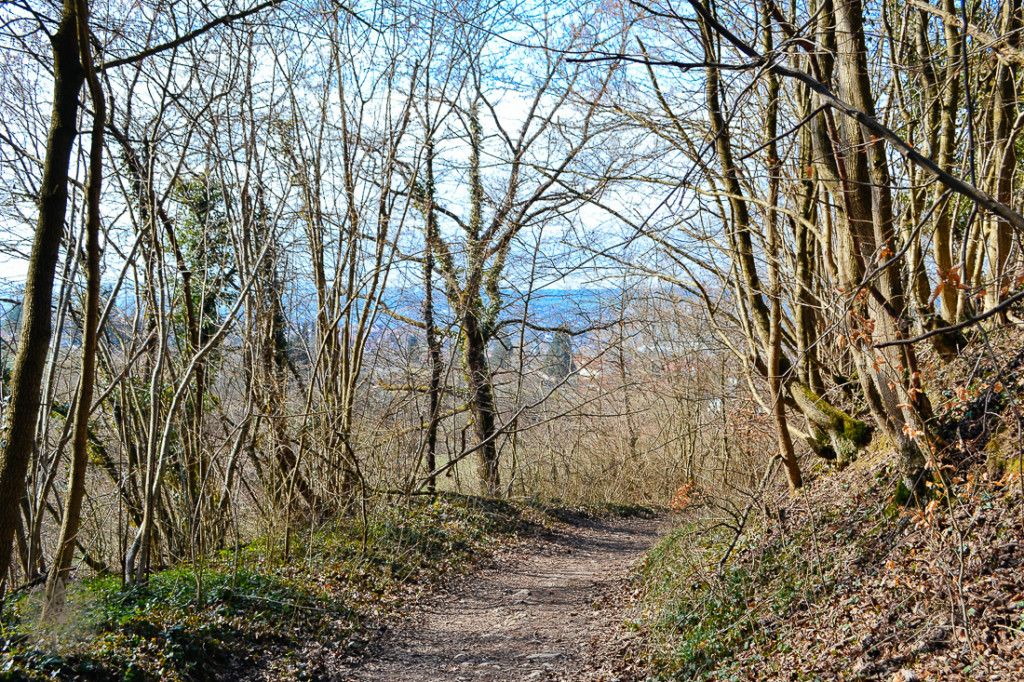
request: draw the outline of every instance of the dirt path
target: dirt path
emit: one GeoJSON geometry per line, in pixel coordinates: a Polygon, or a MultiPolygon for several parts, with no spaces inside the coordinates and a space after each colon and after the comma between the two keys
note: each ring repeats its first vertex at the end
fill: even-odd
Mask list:
{"type": "Polygon", "coordinates": [[[409,622],[396,627],[358,667],[339,671],[343,680],[399,682],[541,680],[629,680],[633,677],[616,658],[616,651],[622,647],[621,610],[615,605],[631,563],[655,542],[661,521],[635,519],[591,522],[581,526],[565,526],[555,534],[526,541],[508,557],[418,607],[409,622]]]}

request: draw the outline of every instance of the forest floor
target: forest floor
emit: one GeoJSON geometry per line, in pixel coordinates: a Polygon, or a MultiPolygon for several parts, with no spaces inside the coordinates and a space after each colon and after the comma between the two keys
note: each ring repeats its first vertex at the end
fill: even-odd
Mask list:
{"type": "Polygon", "coordinates": [[[279,682],[283,681],[517,679],[630,680],[620,655],[639,634],[622,629],[631,592],[627,582],[632,566],[656,541],[662,518],[648,507],[601,505],[566,508],[445,494],[379,506],[362,523],[350,518],[330,520],[292,536],[289,552],[278,537],[266,537],[218,554],[199,566],[183,565],[155,572],[146,583],[124,588],[116,575],[89,577],[71,584],[66,619],[44,628],[39,626],[40,591],[24,590],[10,599],[0,624],[0,681],[85,680],[100,682],[279,682]]]}
{"type": "Polygon", "coordinates": [[[1024,680],[1024,414],[1024,334],[1014,328],[989,332],[986,342],[965,349],[954,363],[923,362],[944,448],[929,454],[925,490],[915,505],[910,498],[892,446],[878,436],[853,464],[840,472],[810,458],[805,459],[805,488],[791,497],[781,480],[763,495],[735,498],[699,494],[637,570],[635,614],[654,679],[726,681],[981,682],[1024,680]]]}
{"type": "Polygon", "coordinates": [[[624,682],[645,676],[622,656],[636,635],[623,628],[628,581],[633,564],[642,558],[664,529],[664,517],[618,519],[576,520],[539,535],[531,536],[494,556],[483,569],[412,606],[408,619],[397,623],[365,655],[342,664],[334,679],[368,681],[424,682],[438,680],[571,680],[576,681],[617,680],[624,682]]]}

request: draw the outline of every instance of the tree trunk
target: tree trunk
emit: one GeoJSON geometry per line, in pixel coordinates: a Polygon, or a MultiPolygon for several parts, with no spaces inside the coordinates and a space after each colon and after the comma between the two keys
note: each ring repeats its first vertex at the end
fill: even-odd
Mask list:
{"type": "MultiPolygon", "coordinates": [[[[769,325],[768,376],[772,413],[776,428],[780,456],[786,468],[790,490],[792,494],[802,487],[803,481],[788,428],[783,395],[783,378],[780,372],[780,361],[782,353],[782,294],[780,276],[781,240],[779,235],[777,213],[781,164],[778,155],[777,142],[779,82],[775,74],[769,73],[768,78],[768,98],[765,129],[767,161],[769,172],[769,204],[766,231],[766,243],[771,301],[769,325]]],[[[772,52],[771,22],[767,2],[762,5],[764,48],[765,53],[772,52]]]]}
{"type": "MultiPolygon", "coordinates": [[[[850,235],[840,242],[846,248],[843,288],[863,298],[864,319],[858,322],[866,341],[890,341],[908,336],[901,276],[892,265],[876,272],[874,282],[864,282],[864,277],[880,263],[889,259],[896,250],[893,209],[888,161],[882,141],[871,136],[854,119],[843,117],[842,128],[847,150],[838,157],[845,173],[840,208],[850,235]]],[[[873,353],[863,344],[855,343],[853,347],[861,384],[877,421],[896,448],[901,468],[908,480],[920,480],[925,463],[925,451],[932,444],[928,424],[931,418],[931,406],[919,385],[916,354],[912,346],[892,347],[873,353]]],[[[860,0],[841,0],[836,5],[836,68],[839,96],[873,119],[875,107],[867,71],[866,41],[860,0]]]]}
{"type": "MultiPolygon", "coordinates": [[[[990,174],[987,191],[1004,204],[1012,202],[1013,178],[1017,163],[1015,140],[1009,138],[1016,116],[1015,73],[1009,65],[1000,62],[995,65],[995,79],[992,105],[989,110],[991,119],[989,125],[991,148],[990,174]]],[[[984,224],[987,246],[988,276],[986,284],[985,303],[987,308],[993,308],[1003,300],[1010,283],[1007,264],[1012,244],[1012,228],[1007,221],[995,216],[987,216],[984,224]]],[[[1020,5],[1018,0],[1003,0],[1000,15],[1000,35],[1006,36],[1014,47],[1019,41],[1018,33],[1020,5]]],[[[1003,322],[1008,320],[1003,312],[998,318],[1003,322]]]]}
{"type": "Polygon", "coordinates": [[[484,491],[487,495],[495,496],[500,494],[500,479],[496,441],[496,409],[490,372],[486,354],[486,340],[480,328],[477,311],[470,308],[462,316],[465,350],[466,376],[469,392],[469,401],[473,418],[473,424],[478,446],[479,473],[484,491]]]}
{"type": "Polygon", "coordinates": [[[74,420],[72,448],[72,459],[61,530],[57,546],[57,554],[46,584],[46,598],[41,617],[44,621],[60,618],[63,614],[65,602],[65,587],[69,576],[78,534],[88,461],[89,437],[88,424],[94,389],[100,290],[100,198],[102,183],[103,140],[106,106],[103,91],[93,65],[89,41],[88,7],[85,0],[77,0],[77,22],[81,62],[86,72],[93,109],[89,167],[86,202],[86,239],[85,250],[87,279],[80,381],[74,420]]]}
{"type": "MultiPolygon", "coordinates": [[[[944,28],[946,58],[944,92],[940,114],[936,162],[942,170],[951,172],[957,143],[956,126],[961,88],[961,62],[963,58],[960,33],[955,22],[945,21],[944,28]]],[[[952,226],[950,217],[951,203],[937,211],[933,240],[933,250],[939,277],[948,280],[955,275],[952,236],[952,226]]],[[[958,296],[955,286],[943,286],[940,293],[941,313],[946,324],[954,324],[958,318],[958,296]]],[[[955,0],[943,0],[944,10],[951,15],[956,12],[955,0]]],[[[938,201],[944,189],[937,184],[933,191],[933,201],[938,201]]],[[[960,277],[965,277],[966,273],[960,273],[960,277]]]]}
{"type": "Polygon", "coordinates": [[[0,568],[5,574],[10,563],[13,537],[18,521],[20,502],[25,493],[25,474],[35,446],[34,437],[40,402],[41,383],[51,334],[51,304],[54,275],[63,234],[68,192],[68,177],[71,154],[77,132],[78,97],[85,76],[79,58],[77,30],[78,11],[75,0],[65,0],[59,25],[51,40],[54,54],[54,101],[39,196],[39,216],[28,268],[20,339],[12,373],[10,404],[7,413],[4,444],[0,454],[0,568]]]}
{"type": "Polygon", "coordinates": [[[436,209],[435,205],[434,150],[433,140],[428,140],[425,163],[427,200],[425,209],[426,227],[424,260],[423,264],[424,288],[423,315],[430,376],[428,388],[428,421],[427,425],[425,463],[428,474],[427,489],[433,492],[436,488],[436,478],[433,474],[437,467],[436,456],[438,428],[439,424],[443,366],[441,344],[434,317],[433,292],[434,265],[433,244],[438,238],[436,209]]]}
{"type": "MultiPolygon", "coordinates": [[[[777,372],[762,361],[770,357],[773,344],[772,322],[768,305],[764,301],[761,293],[764,289],[757,272],[751,235],[751,218],[733,159],[729,132],[726,126],[719,93],[720,76],[717,67],[708,67],[705,91],[712,134],[715,138],[722,176],[729,199],[732,225],[729,230],[729,242],[741,276],[740,294],[745,300],[752,319],[753,335],[751,341],[762,349],[761,359],[754,358],[758,368],[770,382],[773,375],[784,379],[783,385],[790,394],[797,407],[820,432],[826,433],[832,449],[816,448],[818,452],[841,452],[843,458],[852,458],[853,454],[870,440],[870,428],[832,405],[800,379],[791,369],[791,362],[779,351],[777,372]],[[844,419],[836,419],[831,415],[843,415],[844,419]],[[810,394],[814,399],[805,399],[810,394]]],[[[717,61],[711,32],[705,27],[705,59],[712,63],[717,61]]]]}

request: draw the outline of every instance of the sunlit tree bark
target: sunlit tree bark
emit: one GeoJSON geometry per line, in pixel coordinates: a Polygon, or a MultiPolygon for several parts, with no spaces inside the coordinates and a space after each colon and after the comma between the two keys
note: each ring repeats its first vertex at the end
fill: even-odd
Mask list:
{"type": "Polygon", "coordinates": [[[78,99],[85,75],[80,59],[78,23],[86,20],[79,16],[79,4],[74,0],[65,0],[57,29],[51,40],[54,62],[53,107],[38,201],[39,213],[28,269],[18,350],[13,366],[10,404],[7,411],[3,444],[0,454],[0,566],[5,570],[11,559],[12,542],[25,489],[25,476],[33,450],[42,379],[51,332],[51,304],[54,275],[60,246],[63,240],[68,193],[69,164],[77,131],[78,99]]]}

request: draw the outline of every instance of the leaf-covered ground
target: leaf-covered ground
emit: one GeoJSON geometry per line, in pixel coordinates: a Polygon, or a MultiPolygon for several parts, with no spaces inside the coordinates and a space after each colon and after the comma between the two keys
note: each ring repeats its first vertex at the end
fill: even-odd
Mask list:
{"type": "Polygon", "coordinates": [[[1009,331],[991,337],[952,365],[932,368],[928,378],[936,390],[942,433],[952,446],[933,464],[943,475],[934,477],[929,502],[916,506],[901,505],[900,479],[883,444],[877,444],[844,472],[822,471],[812,477],[804,493],[791,499],[782,491],[751,512],[737,540],[735,520],[697,508],[648,557],[638,576],[634,627],[642,630],[647,643],[632,653],[652,663],[659,679],[700,680],[1005,680],[1024,680],[1024,480],[1021,475],[1019,407],[1024,358],[1019,335],[1009,331]]]}

